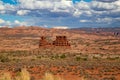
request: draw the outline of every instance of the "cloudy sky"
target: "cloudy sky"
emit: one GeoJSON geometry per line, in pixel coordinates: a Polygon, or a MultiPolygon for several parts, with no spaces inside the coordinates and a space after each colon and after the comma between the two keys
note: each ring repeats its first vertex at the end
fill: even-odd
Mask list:
{"type": "Polygon", "coordinates": [[[88,27],[120,27],[120,0],[0,0],[0,27],[3,26],[8,26],[12,27],[17,26],[24,26],[22,25],[29,26],[35,26],[50,27],[48,28],[55,27],[67,27],[71,28],[88,27]]]}

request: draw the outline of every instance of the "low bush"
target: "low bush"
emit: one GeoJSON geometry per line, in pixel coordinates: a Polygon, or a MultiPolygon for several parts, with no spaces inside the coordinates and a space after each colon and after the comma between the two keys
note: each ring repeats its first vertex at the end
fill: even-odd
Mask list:
{"type": "Polygon", "coordinates": [[[6,56],[4,56],[0,55],[0,62],[9,62],[11,60],[6,56]]]}
{"type": "Polygon", "coordinates": [[[66,58],[66,56],[67,55],[63,54],[61,55],[60,56],[61,60],[62,59],[66,58]]]}
{"type": "Polygon", "coordinates": [[[82,57],[79,56],[75,57],[75,60],[78,61],[87,61],[88,60],[87,57],[82,57]]]}

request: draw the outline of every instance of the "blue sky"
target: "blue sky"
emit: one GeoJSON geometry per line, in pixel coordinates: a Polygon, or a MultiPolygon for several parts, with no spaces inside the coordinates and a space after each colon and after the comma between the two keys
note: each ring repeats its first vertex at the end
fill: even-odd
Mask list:
{"type": "Polygon", "coordinates": [[[13,27],[16,26],[38,26],[51,28],[54,27],[66,27],[70,28],[89,27],[120,27],[120,0],[0,0],[0,27],[5,26],[13,27]]]}
{"type": "Polygon", "coordinates": [[[93,0],[72,0],[73,4],[83,1],[86,2],[91,2],[93,0]]]}
{"type": "Polygon", "coordinates": [[[17,4],[17,1],[15,0],[0,0],[4,2],[4,3],[13,4],[13,5],[17,4]]]}

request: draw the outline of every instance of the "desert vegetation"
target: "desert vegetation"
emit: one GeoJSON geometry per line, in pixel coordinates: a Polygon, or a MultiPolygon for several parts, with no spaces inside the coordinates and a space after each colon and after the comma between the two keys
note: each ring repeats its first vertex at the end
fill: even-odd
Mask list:
{"type": "MultiPolygon", "coordinates": [[[[19,72],[16,73],[16,76],[12,77],[10,73],[9,72],[3,73],[1,75],[0,80],[33,80],[28,71],[24,68],[25,69],[23,69],[19,72]]],[[[42,79],[37,79],[40,80],[65,80],[57,76],[55,76],[52,74],[47,72],[47,74],[46,72],[42,79]]]]}
{"type": "Polygon", "coordinates": [[[120,78],[120,40],[119,35],[115,36],[114,33],[116,30],[119,31],[119,29],[112,29],[106,30],[108,29],[103,29],[98,32],[98,30],[94,29],[89,30],[87,29],[76,29],[78,30],[72,29],[68,30],[48,29],[32,27],[28,27],[30,28],[22,28],[24,29],[18,28],[3,28],[5,29],[0,28],[0,80],[119,80],[120,78]],[[56,35],[63,35],[67,36],[68,40],[72,47],[68,48],[61,47],[43,48],[39,48],[39,44],[40,36],[44,36],[43,35],[48,37],[47,41],[51,41],[55,40],[56,35]]]}
{"type": "Polygon", "coordinates": [[[70,78],[73,80],[74,80],[74,78],[72,79],[73,75],[76,79],[77,76],[77,79],[75,80],[79,80],[83,78],[86,80],[102,79],[100,80],[109,79],[118,80],[119,78],[120,73],[119,67],[120,69],[120,55],[118,54],[112,55],[114,54],[92,54],[74,53],[54,53],[50,51],[46,50],[42,51],[37,50],[35,51],[24,51],[24,54],[22,54],[23,52],[18,51],[10,52],[10,55],[9,52],[4,52],[4,55],[2,53],[1,59],[5,60],[4,63],[2,60],[0,63],[0,71],[9,71],[15,76],[19,77],[19,75],[22,75],[18,72],[21,71],[22,73],[21,68],[26,67],[27,71],[29,72],[28,74],[30,77],[30,79],[36,80],[40,79],[47,80],[43,78],[43,75],[46,75],[46,72],[49,73],[53,74],[55,76],[59,76],[64,78],[64,80],[68,80],[70,78]],[[16,54],[15,54],[16,52],[20,52],[16,54]],[[4,58],[6,57],[5,55],[7,55],[7,58],[4,58]],[[72,75],[72,77],[69,76],[72,75]],[[8,60],[7,62],[6,59],[8,60]],[[34,52],[36,53],[33,53],[34,52]],[[15,75],[16,74],[18,75],[15,75]]]}

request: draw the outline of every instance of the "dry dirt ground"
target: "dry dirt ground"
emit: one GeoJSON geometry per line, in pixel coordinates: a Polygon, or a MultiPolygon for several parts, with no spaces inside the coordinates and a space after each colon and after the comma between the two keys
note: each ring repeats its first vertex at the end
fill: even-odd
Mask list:
{"type": "Polygon", "coordinates": [[[50,72],[55,75],[63,77],[66,80],[82,80],[83,77],[87,80],[120,80],[120,34],[116,34],[116,32],[120,32],[120,28],[107,28],[109,29],[102,28],[98,29],[98,28],[93,29],[91,28],[72,29],[66,30],[51,29],[35,27],[16,27],[14,28],[0,28],[0,73],[9,71],[13,77],[15,76],[17,72],[19,72],[21,68],[26,67],[29,72],[31,76],[31,80],[37,80],[41,79],[45,72],[50,72]],[[41,48],[39,48],[39,42],[40,36],[47,36],[47,39],[50,43],[54,40],[57,35],[63,35],[67,36],[68,40],[71,44],[71,48],[59,47],[53,47],[45,49],[41,48]]]}

